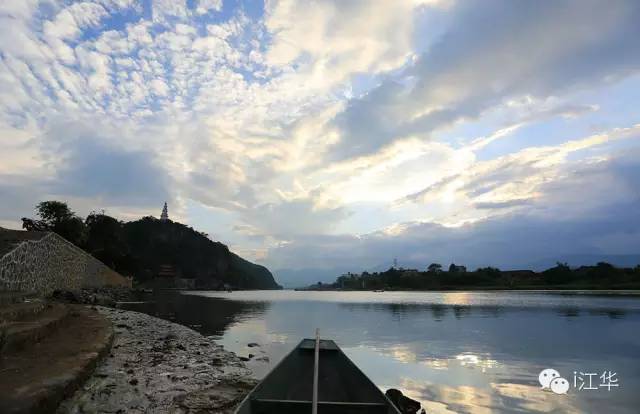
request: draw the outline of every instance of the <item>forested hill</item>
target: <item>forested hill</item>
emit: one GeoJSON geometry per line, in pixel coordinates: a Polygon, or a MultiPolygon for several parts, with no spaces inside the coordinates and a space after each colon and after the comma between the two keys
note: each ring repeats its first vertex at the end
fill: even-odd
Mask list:
{"type": "MultiPolygon", "coordinates": [[[[231,252],[225,244],[212,241],[203,234],[185,225],[170,221],[161,221],[148,216],[139,220],[122,224],[122,239],[125,245],[125,254],[120,257],[121,264],[117,264],[118,258],[111,255],[102,256],[101,252],[109,249],[108,245],[95,245],[104,239],[100,237],[93,238],[90,230],[87,241],[87,246],[101,260],[114,260],[115,268],[122,267],[123,272],[135,275],[141,282],[156,276],[160,265],[172,265],[182,278],[195,278],[197,287],[216,288],[223,282],[237,288],[262,289],[271,289],[279,287],[268,269],[263,266],[252,263],[231,252]]],[[[97,220],[108,220],[107,216],[98,216],[97,220]]]]}
{"type": "Polygon", "coordinates": [[[56,201],[46,201],[36,205],[37,219],[23,218],[23,227],[29,230],[54,231],[85,250],[121,274],[134,277],[134,281],[142,283],[149,282],[159,274],[161,269],[171,269],[175,277],[194,279],[198,288],[220,288],[227,284],[234,288],[249,289],[275,289],[280,288],[267,268],[250,262],[232,253],[226,245],[210,240],[207,235],[181,223],[148,217],[129,222],[122,222],[103,213],[92,213],[84,221],[68,208],[67,203],[56,201]]]}

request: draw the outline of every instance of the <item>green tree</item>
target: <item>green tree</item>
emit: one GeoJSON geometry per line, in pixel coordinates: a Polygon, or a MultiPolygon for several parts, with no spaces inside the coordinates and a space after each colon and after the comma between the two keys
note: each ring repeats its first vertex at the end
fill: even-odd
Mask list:
{"type": "Polygon", "coordinates": [[[567,263],[557,262],[555,267],[546,270],[542,272],[545,282],[549,284],[559,284],[566,283],[572,280],[574,277],[573,273],[567,263]]]}
{"type": "Polygon", "coordinates": [[[36,205],[36,213],[39,218],[38,220],[23,218],[23,227],[28,230],[32,230],[51,231],[56,233],[73,243],[79,246],[83,246],[86,236],[86,228],[83,221],[70,209],[65,202],[53,201],[45,201],[41,202],[36,205]]]}
{"type": "Polygon", "coordinates": [[[438,273],[442,271],[442,265],[437,263],[433,263],[429,265],[427,269],[429,273],[438,273]]]}
{"type": "Polygon", "coordinates": [[[133,270],[127,242],[124,233],[123,225],[120,221],[101,212],[101,213],[92,212],[85,220],[85,224],[87,228],[87,238],[84,248],[95,257],[99,259],[104,263],[122,273],[129,273],[133,270]]]}
{"type": "Polygon", "coordinates": [[[58,201],[44,201],[36,204],[36,212],[42,223],[51,228],[54,227],[77,216],[70,209],[66,203],[58,201]]]}

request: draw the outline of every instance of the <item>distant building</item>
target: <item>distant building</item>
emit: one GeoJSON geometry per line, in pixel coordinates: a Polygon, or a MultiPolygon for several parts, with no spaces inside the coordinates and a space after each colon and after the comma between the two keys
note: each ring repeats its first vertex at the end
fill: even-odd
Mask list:
{"type": "Polygon", "coordinates": [[[154,288],[176,288],[176,282],[179,276],[174,266],[167,264],[161,264],[155,278],[153,280],[152,284],[154,288]]]}
{"type": "Polygon", "coordinates": [[[454,273],[466,273],[467,270],[465,266],[461,265],[456,265],[452,263],[449,268],[449,272],[454,273]]]}
{"type": "Polygon", "coordinates": [[[172,265],[168,264],[163,264],[159,266],[159,270],[157,276],[159,278],[168,278],[172,279],[176,277],[177,276],[175,268],[172,265]]]}
{"type": "Polygon", "coordinates": [[[165,201],[163,208],[160,218],[161,221],[167,221],[169,220],[168,213],[167,203],[165,201]]]}

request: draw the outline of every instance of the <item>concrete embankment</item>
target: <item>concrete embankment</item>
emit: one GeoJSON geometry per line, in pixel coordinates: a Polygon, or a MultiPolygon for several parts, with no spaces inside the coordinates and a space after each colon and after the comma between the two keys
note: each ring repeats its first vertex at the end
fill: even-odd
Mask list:
{"type": "Polygon", "coordinates": [[[0,309],[0,413],[49,413],[55,411],[58,405],[64,398],[69,397],[89,377],[100,360],[109,351],[114,330],[110,321],[95,310],[87,306],[53,303],[34,299],[30,301],[5,304],[0,309]]]}
{"type": "Polygon", "coordinates": [[[225,350],[214,341],[184,326],[135,312],[101,307],[97,307],[98,312],[113,323],[114,335],[111,351],[103,360],[89,379],[72,397],[62,403],[58,409],[58,413],[112,412],[140,413],[144,412],[165,413],[232,413],[234,408],[255,384],[250,372],[236,355],[225,350]]]}

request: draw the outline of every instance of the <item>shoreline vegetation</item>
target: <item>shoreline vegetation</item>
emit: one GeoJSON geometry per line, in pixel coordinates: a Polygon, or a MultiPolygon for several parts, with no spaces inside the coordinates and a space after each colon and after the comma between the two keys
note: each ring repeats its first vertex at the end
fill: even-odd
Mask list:
{"type": "Polygon", "coordinates": [[[574,291],[585,290],[593,291],[602,290],[640,290],[640,264],[634,268],[620,268],[605,262],[601,262],[593,266],[582,266],[574,268],[565,263],[559,263],[555,266],[541,272],[529,270],[509,270],[505,271],[492,267],[480,268],[474,271],[467,271],[465,266],[451,264],[446,271],[439,263],[433,263],[423,271],[392,267],[383,272],[375,272],[349,273],[339,276],[334,283],[324,283],[320,282],[298,290],[333,291],[343,290],[354,291],[411,291],[508,290],[574,291]]]}

